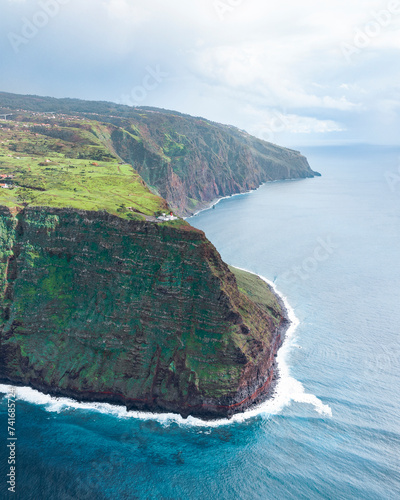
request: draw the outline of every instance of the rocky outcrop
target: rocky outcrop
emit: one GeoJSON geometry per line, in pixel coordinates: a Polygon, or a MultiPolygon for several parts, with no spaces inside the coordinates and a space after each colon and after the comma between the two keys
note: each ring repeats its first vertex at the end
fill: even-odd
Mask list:
{"type": "Polygon", "coordinates": [[[179,227],[123,219],[107,213],[40,207],[16,211],[2,206],[0,210],[0,312],[0,381],[31,386],[47,393],[70,396],[82,400],[106,401],[125,405],[130,409],[178,412],[185,416],[191,414],[206,418],[225,417],[244,410],[267,395],[274,377],[274,356],[280,344],[285,321],[283,310],[265,285],[265,294],[270,296],[268,308],[250,298],[244,282],[239,289],[237,279],[202,232],[184,224],[179,227]]]}
{"type": "Polygon", "coordinates": [[[235,128],[213,123],[205,120],[176,114],[167,114],[153,109],[147,113],[131,114],[129,121],[113,120],[120,126],[112,132],[113,147],[122,159],[133,165],[149,186],[162,197],[181,215],[189,215],[207,206],[215,199],[256,189],[263,183],[268,181],[312,177],[319,174],[311,170],[306,158],[298,152],[263,141],[235,128]]]}
{"type": "Polygon", "coordinates": [[[263,141],[235,127],[215,123],[205,119],[162,109],[145,107],[134,108],[113,103],[32,96],[24,96],[0,92],[0,107],[5,111],[15,112],[11,119],[17,119],[22,110],[57,113],[82,117],[108,125],[99,133],[98,127],[96,133],[111,154],[115,153],[134,167],[154,193],[165,199],[178,215],[187,216],[206,207],[215,199],[255,189],[267,181],[313,177],[320,174],[311,170],[306,158],[296,151],[263,141]]]}
{"type": "Polygon", "coordinates": [[[167,200],[177,214],[186,215],[203,208],[216,198],[250,190],[269,180],[315,176],[303,155],[259,140],[238,129],[164,110],[64,99],[55,99],[0,93],[0,106],[13,113],[11,120],[28,124],[44,123],[38,128],[15,127],[23,132],[5,140],[6,174],[12,172],[15,188],[4,195],[0,212],[0,382],[31,386],[51,394],[126,405],[128,409],[175,412],[207,418],[228,417],[266,398],[276,376],[274,360],[287,324],[284,308],[266,284],[253,275],[229,268],[203,233],[181,220],[162,223],[155,217],[169,208],[165,200],[155,199],[144,184],[167,200]],[[13,151],[25,157],[24,169],[14,162],[13,151]],[[30,190],[36,190],[40,179],[40,194],[28,195],[30,190]],[[58,160],[46,167],[55,150],[58,160]],[[26,158],[46,169],[32,168],[26,158]],[[51,118],[36,113],[52,111],[51,118]],[[133,166],[143,179],[121,160],[133,166]],[[36,135],[42,136],[38,147],[36,135]],[[120,188],[129,184],[129,191],[120,188]]]}

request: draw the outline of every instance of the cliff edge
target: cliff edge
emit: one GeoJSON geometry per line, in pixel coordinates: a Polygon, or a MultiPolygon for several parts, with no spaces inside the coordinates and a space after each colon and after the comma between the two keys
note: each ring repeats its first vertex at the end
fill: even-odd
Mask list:
{"type": "Polygon", "coordinates": [[[238,287],[237,279],[202,232],[187,226],[178,228],[146,222],[125,220],[107,213],[51,208],[29,207],[17,212],[3,206],[0,211],[1,278],[0,381],[30,386],[50,394],[70,396],[82,400],[106,401],[126,405],[128,409],[178,412],[185,417],[190,414],[206,418],[225,417],[249,407],[268,393],[273,379],[274,356],[281,342],[281,332],[286,323],[282,310],[271,291],[255,276],[238,274],[242,289],[238,287]],[[261,300],[250,299],[247,291],[253,287],[261,293],[261,300]]]}
{"type": "MultiPolygon", "coordinates": [[[[53,128],[57,124],[65,128],[65,118],[77,117],[97,124],[86,131],[95,131],[95,138],[91,137],[90,141],[101,143],[122,160],[133,166],[153,192],[166,200],[172,209],[180,216],[188,216],[206,207],[217,198],[245,192],[257,188],[264,182],[278,180],[308,178],[321,175],[311,169],[307,160],[300,152],[261,140],[236,127],[216,123],[206,119],[163,109],[146,107],[130,107],[113,103],[32,96],[25,96],[0,92],[0,110],[11,113],[10,120],[36,120],[39,114],[41,123],[52,129],[47,131],[64,144],[72,135],[53,128]]],[[[47,132],[42,128],[38,132],[47,132]]]]}
{"type": "Polygon", "coordinates": [[[204,234],[179,217],[208,204],[212,199],[256,187],[267,179],[314,176],[304,156],[261,141],[233,128],[163,110],[126,108],[104,103],[36,98],[0,93],[0,105],[6,103],[12,115],[0,121],[0,340],[0,382],[30,386],[47,393],[126,405],[128,409],[175,412],[207,418],[228,417],[266,398],[272,388],[276,373],[274,360],[287,324],[284,308],[267,284],[256,276],[227,266],[204,234]]]}

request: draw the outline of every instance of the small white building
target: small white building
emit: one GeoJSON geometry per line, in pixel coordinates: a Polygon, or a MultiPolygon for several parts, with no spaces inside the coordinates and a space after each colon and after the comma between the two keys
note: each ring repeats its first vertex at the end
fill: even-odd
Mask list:
{"type": "Polygon", "coordinates": [[[171,221],[176,220],[179,218],[175,216],[174,216],[172,212],[168,215],[165,213],[163,213],[161,217],[160,215],[157,219],[157,220],[164,221],[171,221]]]}

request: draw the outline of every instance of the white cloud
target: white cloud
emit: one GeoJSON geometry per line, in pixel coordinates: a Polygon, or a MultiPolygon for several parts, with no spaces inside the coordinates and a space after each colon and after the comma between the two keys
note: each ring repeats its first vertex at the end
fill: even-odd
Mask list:
{"type": "Polygon", "coordinates": [[[323,133],[344,131],[345,128],[332,120],[321,120],[311,117],[292,115],[291,114],[283,117],[283,119],[288,125],[288,132],[297,133],[304,133],[308,134],[313,133],[323,133]]]}
{"type": "MultiPolygon", "coordinates": [[[[0,25],[0,58],[4,90],[91,98],[115,99],[141,83],[147,67],[158,65],[171,76],[161,83],[154,92],[149,92],[144,103],[209,117],[213,120],[230,123],[249,130],[268,116],[268,110],[277,109],[286,116],[291,133],[319,136],[346,130],[347,138],[368,141],[381,135],[382,123],[391,122],[391,127],[384,140],[399,140],[395,132],[400,126],[398,111],[400,69],[398,63],[400,15],[393,15],[390,23],[385,26],[347,61],[341,49],[343,43],[353,44],[357,30],[365,30],[376,14],[388,9],[389,1],[365,0],[317,0],[287,0],[283,3],[260,0],[244,0],[226,12],[222,20],[214,8],[214,0],[193,0],[187,3],[181,0],[136,2],[132,0],[72,0],[16,57],[7,41],[7,32],[20,30],[22,17],[32,18],[38,4],[21,0],[9,0],[4,3],[0,25]],[[253,116],[252,109],[257,110],[264,118],[253,116]]],[[[236,3],[223,0],[228,5],[236,3]]]]}
{"type": "MultiPolygon", "coordinates": [[[[190,66],[194,74],[201,80],[206,80],[215,85],[238,90],[259,96],[265,105],[273,105],[278,103],[283,106],[289,106],[295,108],[311,107],[344,110],[350,110],[358,107],[359,103],[351,102],[345,95],[327,95],[331,86],[300,79],[293,66],[282,64],[282,57],[280,52],[274,53],[261,43],[246,43],[233,46],[218,46],[210,48],[190,50],[190,66]]],[[[333,93],[337,93],[335,88],[333,93]]]]}
{"type": "Polygon", "coordinates": [[[127,0],[103,0],[102,4],[105,9],[110,20],[115,21],[127,23],[131,26],[136,25],[150,19],[151,18],[151,14],[147,9],[142,6],[138,5],[138,2],[130,2],[127,0]]]}
{"type": "Polygon", "coordinates": [[[248,106],[246,112],[249,118],[251,117],[252,123],[248,131],[258,137],[274,142],[280,136],[291,134],[324,134],[334,132],[342,132],[346,130],[344,126],[332,120],[325,120],[303,115],[293,114],[284,109],[271,109],[261,110],[248,106]]]}

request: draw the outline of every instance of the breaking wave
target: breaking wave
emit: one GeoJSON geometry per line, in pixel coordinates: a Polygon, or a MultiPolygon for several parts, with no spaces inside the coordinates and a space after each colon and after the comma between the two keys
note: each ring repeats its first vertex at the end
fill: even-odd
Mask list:
{"type": "MultiPolygon", "coordinates": [[[[18,399],[32,404],[44,406],[47,411],[59,413],[65,411],[93,411],[125,419],[129,418],[156,421],[163,425],[168,425],[175,423],[184,426],[215,427],[243,422],[259,415],[267,415],[271,416],[279,413],[293,401],[299,403],[312,405],[321,416],[332,416],[331,408],[325,404],[313,394],[307,393],[302,383],[291,376],[287,360],[288,354],[293,344],[293,337],[299,322],[286,297],[277,290],[275,284],[261,275],[260,278],[270,285],[285,305],[290,324],[286,333],[284,342],[277,355],[277,361],[279,376],[274,393],[268,400],[249,410],[235,415],[230,419],[221,419],[210,421],[206,421],[193,417],[184,418],[177,414],[169,413],[155,413],[136,411],[127,411],[125,407],[106,403],[86,402],[81,402],[68,398],[50,396],[28,387],[14,387],[18,399]]],[[[9,394],[11,386],[0,384],[0,393],[9,394]]]]}

